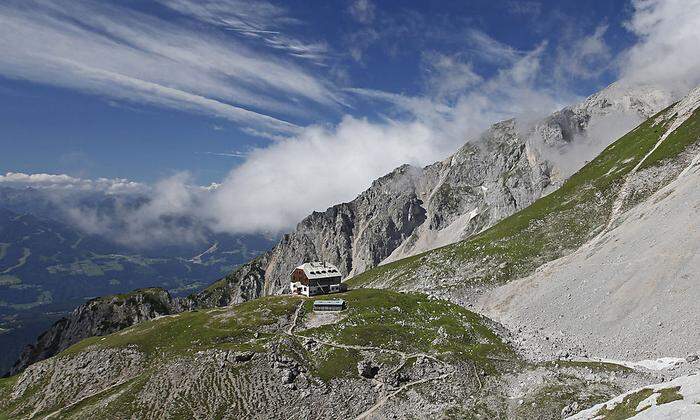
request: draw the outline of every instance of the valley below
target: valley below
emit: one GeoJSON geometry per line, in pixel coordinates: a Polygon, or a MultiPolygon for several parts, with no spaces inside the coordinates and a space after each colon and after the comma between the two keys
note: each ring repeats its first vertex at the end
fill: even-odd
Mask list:
{"type": "Polygon", "coordinates": [[[266,250],[272,241],[263,236],[212,236],[213,246],[208,244],[187,244],[174,249],[133,249],[98,235],[90,235],[61,220],[51,219],[41,207],[41,191],[19,190],[4,187],[0,191],[0,292],[0,347],[5,350],[0,357],[0,371],[6,372],[16,360],[25,346],[34,342],[41,333],[85,302],[100,296],[125,292],[144,287],[161,287],[176,296],[185,296],[203,289],[212,280],[223,276],[238,266],[266,250]]]}

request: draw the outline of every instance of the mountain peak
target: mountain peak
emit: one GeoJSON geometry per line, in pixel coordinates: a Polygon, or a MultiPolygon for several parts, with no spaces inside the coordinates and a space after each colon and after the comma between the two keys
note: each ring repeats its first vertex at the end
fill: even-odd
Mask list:
{"type": "Polygon", "coordinates": [[[665,108],[675,101],[674,94],[668,90],[660,86],[639,84],[630,84],[619,81],[611,84],[602,90],[590,96],[580,103],[571,107],[576,112],[582,112],[591,115],[602,115],[610,113],[612,110],[628,114],[636,113],[640,118],[645,119],[650,117],[660,110],[665,108]]]}

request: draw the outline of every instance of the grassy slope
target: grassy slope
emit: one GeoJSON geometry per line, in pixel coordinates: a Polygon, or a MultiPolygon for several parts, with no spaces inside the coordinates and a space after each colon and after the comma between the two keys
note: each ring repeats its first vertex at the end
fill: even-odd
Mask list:
{"type": "MultiPolygon", "coordinates": [[[[561,188],[472,238],[372,269],[349,280],[348,284],[355,286],[402,288],[409,289],[430,279],[457,279],[460,284],[443,286],[447,288],[464,286],[465,279],[471,283],[501,283],[528,275],[542,264],[560,257],[577,248],[602,230],[609,220],[613,204],[627,175],[656,144],[668,123],[653,125],[655,118],[665,112],[665,110],[648,120],[609,146],[596,158],[567,180],[561,188]]],[[[640,169],[661,163],[667,159],[675,157],[689,145],[695,143],[700,135],[700,112],[696,111],[693,116],[670,135],[645,161],[640,169]]]]}
{"type": "MultiPolygon", "coordinates": [[[[359,378],[357,363],[370,357],[376,363],[381,363],[384,372],[396,369],[414,378],[422,378],[420,371],[411,371],[420,354],[433,356],[456,369],[454,392],[462,396],[479,395],[474,402],[457,398],[453,410],[456,417],[471,417],[477,412],[486,417],[503,417],[512,409],[511,416],[526,418],[547,412],[546,418],[558,418],[561,408],[575,400],[586,406],[605,401],[622,391],[607,379],[591,382],[580,379],[591,372],[627,374],[626,369],[615,365],[574,362],[554,362],[534,365],[524,361],[488,327],[488,320],[457,305],[417,293],[400,293],[387,290],[357,289],[333,296],[347,299],[349,306],[336,323],[306,328],[305,323],[312,310],[313,300],[292,296],[271,296],[228,307],[188,312],[144,322],[108,336],[86,339],[54,357],[68,359],[101,349],[122,349],[137,350],[145,355],[145,363],[127,381],[93,395],[63,410],[59,417],[80,418],[96,410],[103,416],[119,418],[143,414],[147,409],[138,393],[153,388],[153,380],[170,366],[202,360],[202,351],[249,351],[269,355],[273,346],[303,366],[314,381],[328,385],[340,379],[353,379],[370,388],[372,384],[359,378]],[[548,380],[528,390],[527,404],[514,405],[502,387],[512,376],[543,368],[550,372],[548,380]],[[285,334],[300,303],[301,307],[294,338],[285,334]],[[341,346],[322,344],[310,349],[304,346],[308,338],[341,346]],[[481,372],[484,388],[476,390],[475,372],[481,372]],[[364,347],[343,349],[342,345],[364,347]]],[[[27,391],[16,399],[9,398],[21,376],[0,379],[0,419],[29,415],[46,389],[65,391],[76,375],[92,374],[88,371],[60,374],[51,369],[34,377],[27,391]]],[[[215,381],[205,373],[195,379],[202,384],[198,391],[176,395],[177,406],[168,415],[174,418],[191,418],[191,407],[210,403],[208,386],[217,386],[216,391],[226,393],[227,383],[215,381]]],[[[231,372],[249,382],[259,377],[260,364],[241,364],[224,367],[213,361],[207,372],[231,372]]],[[[238,404],[241,398],[251,402],[266,397],[242,389],[234,399],[219,403],[222,410],[238,404]]],[[[44,415],[70,404],[73,400],[63,396],[38,414],[44,415]]],[[[426,383],[413,390],[430,396],[433,384],[426,383]]]]}
{"type": "MultiPolygon", "coordinates": [[[[397,350],[444,354],[451,353],[457,357],[470,357],[488,353],[508,354],[510,351],[484,323],[484,317],[443,300],[429,299],[423,294],[413,293],[381,293],[374,289],[357,289],[336,296],[350,300],[351,306],[346,316],[341,322],[304,331],[303,335],[326,336],[347,344],[379,347],[397,350]]],[[[305,304],[305,310],[311,311],[313,302],[309,299],[305,304]]]]}
{"type": "MultiPolygon", "coordinates": [[[[343,319],[336,323],[300,331],[300,335],[349,345],[374,347],[411,353],[423,353],[437,356],[445,361],[458,363],[470,360],[484,369],[496,372],[490,358],[495,357],[519,360],[512,349],[503,343],[499,337],[488,328],[483,317],[458,306],[442,300],[428,299],[425,295],[414,293],[388,293],[374,289],[358,289],[335,296],[348,300],[349,308],[343,319]]],[[[324,361],[318,366],[321,377],[328,378],[354,371],[357,353],[351,350],[340,349],[332,353],[333,361],[324,361]]],[[[308,313],[312,310],[313,300],[306,300],[303,310],[308,313]]]]}
{"type": "MultiPolygon", "coordinates": [[[[485,324],[483,317],[445,301],[430,299],[423,295],[412,293],[404,294],[384,290],[360,289],[333,296],[348,300],[349,307],[340,323],[300,331],[303,336],[316,337],[342,344],[379,347],[388,349],[430,353],[447,357],[481,358],[485,354],[503,356],[514,355],[485,324]],[[439,345],[431,344],[436,338],[440,341],[439,345]]],[[[271,296],[250,301],[231,307],[189,312],[145,322],[109,336],[88,338],[66,350],[59,357],[65,356],[91,348],[106,348],[135,346],[150,357],[169,358],[212,348],[226,348],[262,351],[265,343],[281,332],[259,333],[264,327],[276,324],[280,317],[291,318],[302,298],[291,296],[271,296]]],[[[313,299],[304,299],[305,311],[312,311],[313,299]]]]}
{"type": "MultiPolygon", "coordinates": [[[[338,295],[348,301],[350,307],[344,313],[345,317],[338,324],[306,329],[299,332],[304,336],[340,344],[370,346],[413,353],[419,352],[428,353],[451,363],[471,362],[481,370],[498,374],[498,369],[489,357],[508,358],[520,362],[514,352],[497,337],[486,325],[483,318],[458,306],[414,293],[403,294],[384,290],[360,289],[338,295]]],[[[70,358],[80,353],[102,349],[124,348],[137,349],[146,355],[146,368],[130,382],[84,401],[73,409],[77,410],[99,402],[108,397],[115,398],[109,409],[122,414],[129,412],[134,402],[134,394],[148,382],[150,376],[170,362],[190,357],[195,358],[197,352],[210,349],[223,350],[267,352],[269,343],[285,337],[286,324],[280,319],[291,319],[302,298],[290,296],[270,296],[230,307],[182,313],[151,320],[107,336],[88,338],[59,354],[56,358],[70,358]],[[118,394],[128,387],[129,392],[118,394]]],[[[290,353],[303,354],[302,362],[313,376],[323,381],[344,377],[358,378],[356,364],[362,358],[359,350],[324,347],[319,351],[310,352],[300,351],[302,343],[296,343],[290,353]]],[[[30,410],[24,406],[35,394],[42,392],[41,385],[32,388],[20,398],[10,402],[8,398],[19,376],[0,380],[0,410],[0,417],[17,409],[26,415],[30,410]]],[[[399,357],[379,352],[389,366],[399,363],[399,357]]],[[[313,299],[306,299],[299,324],[304,316],[303,310],[312,310],[313,299]]]]}
{"type": "MultiPolygon", "coordinates": [[[[59,357],[65,356],[91,348],[109,348],[135,346],[149,357],[164,358],[195,353],[212,348],[244,348],[254,342],[254,334],[265,326],[276,323],[279,317],[289,317],[294,311],[299,300],[285,296],[275,296],[247,302],[237,306],[235,310],[225,308],[186,312],[176,315],[163,317],[136,325],[120,332],[103,337],[90,337],[67,349],[59,357]],[[230,313],[231,316],[216,316],[230,313]]],[[[259,342],[263,342],[270,336],[263,334],[259,342]]]]}

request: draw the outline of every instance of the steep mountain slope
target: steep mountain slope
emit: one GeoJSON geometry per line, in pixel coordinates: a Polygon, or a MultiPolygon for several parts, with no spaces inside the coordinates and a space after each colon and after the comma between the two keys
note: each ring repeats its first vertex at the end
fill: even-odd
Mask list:
{"type": "Polygon", "coordinates": [[[540,268],[532,276],[493,290],[481,301],[487,312],[510,325],[525,325],[548,332],[561,331],[570,343],[583,348],[590,355],[615,358],[683,357],[700,349],[700,290],[697,286],[700,263],[700,228],[698,224],[700,172],[700,92],[700,88],[656,119],[666,127],[658,148],[649,154],[623,186],[613,216],[606,230],[573,253],[540,268]]]}
{"type": "Polygon", "coordinates": [[[421,295],[364,289],[344,293],[350,307],[341,313],[313,313],[311,299],[289,296],[266,297],[224,308],[188,312],[152,320],[111,335],[87,339],[52,358],[30,366],[23,374],[0,380],[0,414],[14,418],[50,417],[83,418],[94,416],[117,418],[317,418],[464,417],[559,418],[563,409],[573,403],[588,406],[608,399],[641,380],[649,380],[648,376],[614,364],[568,362],[533,364],[524,361],[490,329],[490,321],[455,305],[421,295]]]}
{"type": "MultiPolygon", "coordinates": [[[[680,116],[673,107],[645,122],[605,149],[601,154],[566,181],[560,189],[538,200],[532,205],[468,240],[378,267],[349,280],[350,284],[406,290],[419,290],[464,303],[474,303],[480,293],[495,286],[530,275],[543,264],[567,255],[614,226],[618,216],[673,180],[684,168],[683,163],[692,160],[700,131],[698,112],[693,110],[680,116]],[[667,170],[659,170],[658,165],[668,164],[667,170]]],[[[697,90],[683,103],[692,103],[697,90]]],[[[513,294],[519,301],[524,302],[522,295],[513,294]]]]}
{"type": "Polygon", "coordinates": [[[221,291],[211,291],[235,302],[254,291],[261,294],[274,294],[286,290],[288,273],[298,264],[310,260],[324,260],[333,263],[347,276],[357,275],[377,265],[470,237],[506,217],[530,205],[543,195],[555,189],[573,172],[620,135],[670,103],[670,97],[662,91],[648,87],[628,88],[612,85],[578,105],[564,109],[543,120],[528,124],[512,120],[497,123],[479,138],[467,143],[453,156],[422,169],[404,166],[377,180],[353,201],[334,206],[323,212],[315,212],[298,224],[295,231],[285,236],[265,258],[254,262],[244,270],[264,273],[264,284],[254,286],[245,284],[245,293],[236,293],[236,274],[220,282],[221,291]]]}
{"type": "MultiPolygon", "coordinates": [[[[309,312],[311,301],[289,296],[263,298],[224,308],[210,308],[245,301],[278,289],[267,267],[286,264],[279,248],[296,244],[295,234],[285,237],[280,245],[201,292],[179,300],[157,290],[139,291],[121,297],[94,301],[94,309],[79,308],[68,321],[43,337],[47,352],[36,351],[25,365],[64,350],[50,359],[30,365],[22,374],[0,381],[1,406],[6,415],[24,417],[48,415],[83,417],[105,412],[124,417],[136,416],[239,417],[255,412],[267,417],[298,412],[298,417],[386,417],[430,412],[433,416],[533,418],[559,418],[650,381],[649,377],[614,364],[567,359],[560,337],[585,340],[595,312],[618,316],[632,307],[615,308],[616,304],[632,305],[633,313],[621,322],[633,329],[638,307],[648,309],[653,302],[669,306],[668,300],[632,282],[641,272],[639,260],[625,261],[636,269],[605,277],[597,271],[611,273],[605,254],[618,258],[645,253],[639,246],[638,218],[649,217],[649,226],[639,228],[693,242],[696,236],[686,234],[668,220],[668,214],[687,217],[686,226],[692,228],[694,209],[685,198],[693,198],[700,140],[700,89],[680,102],[655,115],[608,147],[555,191],[467,240],[376,267],[350,279],[349,285],[424,291],[471,305],[485,292],[479,303],[506,322],[513,332],[530,321],[550,342],[564,360],[531,362],[518,355],[515,348],[527,348],[518,336],[513,343],[499,338],[489,320],[457,306],[422,295],[363,289],[345,293],[351,309],[343,315],[325,318],[309,312]],[[588,275],[597,277],[592,287],[567,269],[587,264],[587,257],[596,263],[588,275]],[[161,296],[160,304],[141,302],[115,313],[113,308],[152,293],[161,296]],[[574,328],[583,316],[585,327],[579,337],[564,328],[574,328]],[[572,304],[568,301],[573,285],[582,289],[572,304]],[[548,273],[554,281],[534,281],[540,273],[548,273]],[[68,348],[82,337],[114,332],[110,335],[88,338],[68,348]],[[623,289],[618,301],[609,295],[623,289]],[[302,411],[312,405],[317,411],[302,411]]],[[[377,192],[384,188],[409,185],[402,196],[411,203],[414,184],[401,183],[396,180],[416,179],[411,168],[403,167],[374,183],[378,189],[363,193],[368,203],[394,203],[377,192]]],[[[389,239],[399,237],[422,211],[411,205],[393,214],[392,223],[373,228],[389,239]]],[[[694,309],[692,285],[678,280],[684,272],[676,270],[665,281],[689,293],[680,303],[694,309]]],[[[511,121],[496,125],[484,141],[485,149],[503,147],[507,140],[493,140],[495,133],[516,129],[511,121]]],[[[357,211],[354,202],[328,210],[342,219],[357,211]]],[[[671,313],[669,320],[697,330],[696,320],[671,313]]],[[[693,268],[694,256],[690,249],[679,268],[693,268]]],[[[346,224],[326,224],[333,232],[345,232],[346,224]]],[[[330,235],[325,253],[337,245],[330,235]]],[[[662,240],[659,245],[670,253],[673,247],[662,240]]],[[[641,328],[643,340],[653,341],[647,331],[641,328]]],[[[659,340],[662,345],[674,346],[678,342],[659,340]]],[[[635,338],[624,345],[644,345],[635,338]]]]}

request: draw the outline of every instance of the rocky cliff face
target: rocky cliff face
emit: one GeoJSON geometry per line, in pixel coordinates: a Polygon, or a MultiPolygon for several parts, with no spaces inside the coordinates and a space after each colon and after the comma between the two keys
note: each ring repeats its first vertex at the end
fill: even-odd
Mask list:
{"type": "Polygon", "coordinates": [[[158,288],[139,289],[126,294],[106,296],[91,300],[75,309],[70,315],[59,320],[45,332],[39,336],[36,343],[25,348],[17,361],[7,374],[12,375],[21,372],[34,363],[49,358],[88,337],[103,336],[160,316],[176,314],[185,311],[218,307],[245,302],[263,295],[265,269],[269,264],[269,252],[244,265],[203,291],[184,298],[172,297],[166,290],[158,288]]]}
{"type": "Polygon", "coordinates": [[[639,360],[666,357],[684,358],[697,352],[700,341],[700,291],[697,286],[700,263],[700,231],[697,227],[700,199],[700,87],[684,99],[657,117],[652,125],[659,139],[656,144],[624,179],[605,224],[606,229],[593,237],[574,252],[541,266],[531,275],[490,290],[480,300],[481,310],[508,326],[551,334],[553,330],[567,338],[565,343],[583,348],[586,353],[598,357],[639,360]]]}
{"type": "MultiPolygon", "coordinates": [[[[700,111],[695,111],[699,95],[692,94],[624,135],[568,179],[560,188],[539,199],[535,204],[508,217],[475,236],[416,256],[389,263],[356,276],[348,281],[350,288],[359,286],[421,291],[466,305],[474,305],[483,293],[489,294],[488,313],[503,322],[497,311],[517,314],[519,324],[541,331],[543,323],[562,336],[565,319],[572,332],[566,339],[581,334],[595,354],[617,348],[617,354],[604,354],[607,358],[633,354],[644,357],[660,349],[659,340],[651,339],[681,324],[659,315],[678,311],[658,311],[657,320],[641,324],[659,326],[640,335],[638,321],[648,319],[648,308],[662,308],[652,298],[669,295],[672,284],[693,300],[688,284],[694,276],[685,273],[694,260],[684,250],[693,250],[694,196],[689,190],[695,187],[691,176],[679,177],[695,169],[700,128],[700,111]],[[605,343],[605,337],[597,328],[615,332],[615,345],[601,345],[589,338],[595,337],[605,343]],[[620,338],[621,325],[628,325],[636,342],[632,344],[620,338]],[[675,178],[683,179],[683,185],[669,186],[675,178]],[[584,330],[585,320],[596,333],[584,330]],[[606,316],[616,320],[607,325],[606,316]],[[657,271],[648,264],[653,260],[657,271]],[[651,198],[659,190],[659,197],[651,198]]],[[[691,350],[674,342],[670,346],[686,353],[691,350]]],[[[688,303],[677,307],[693,307],[688,303]]]]}
{"type": "Polygon", "coordinates": [[[252,297],[286,292],[288,275],[296,265],[312,260],[328,261],[338,266],[345,277],[354,276],[376,266],[470,237],[506,217],[528,206],[540,197],[555,189],[569,176],[616,138],[670,103],[671,97],[661,90],[649,87],[626,88],[612,85],[577,105],[565,108],[544,119],[528,123],[510,120],[495,124],[479,138],[468,141],[456,154],[422,169],[404,165],[376,181],[353,201],[336,205],[323,212],[315,212],[299,223],[295,231],[284,236],[280,243],[256,265],[265,273],[260,285],[252,285],[249,280],[238,286],[234,284],[240,276],[235,274],[212,287],[226,289],[234,302],[241,296],[252,297]]]}
{"type": "Polygon", "coordinates": [[[182,308],[181,302],[171,297],[166,290],[155,288],[140,289],[125,295],[115,295],[94,299],[76,308],[70,315],[58,321],[48,330],[38,337],[36,344],[27,346],[16,363],[9,372],[10,376],[20,372],[33,363],[50,357],[64,350],[81,340],[88,337],[105,335],[156,317],[181,312],[182,308]]]}
{"type": "Polygon", "coordinates": [[[372,186],[351,202],[334,206],[322,213],[315,212],[301,222],[293,233],[284,236],[280,243],[272,250],[266,273],[265,294],[273,294],[283,290],[293,267],[308,260],[324,260],[336,264],[344,275],[360,272],[377,265],[410,236],[414,230],[426,221],[426,212],[423,200],[420,198],[417,183],[421,182],[420,171],[405,164],[385,176],[373,182],[372,186]]]}
{"type": "Polygon", "coordinates": [[[225,277],[202,291],[192,295],[182,300],[180,306],[184,308],[196,309],[226,306],[247,301],[263,295],[265,276],[265,268],[269,266],[270,253],[268,252],[241,266],[225,277]]]}

